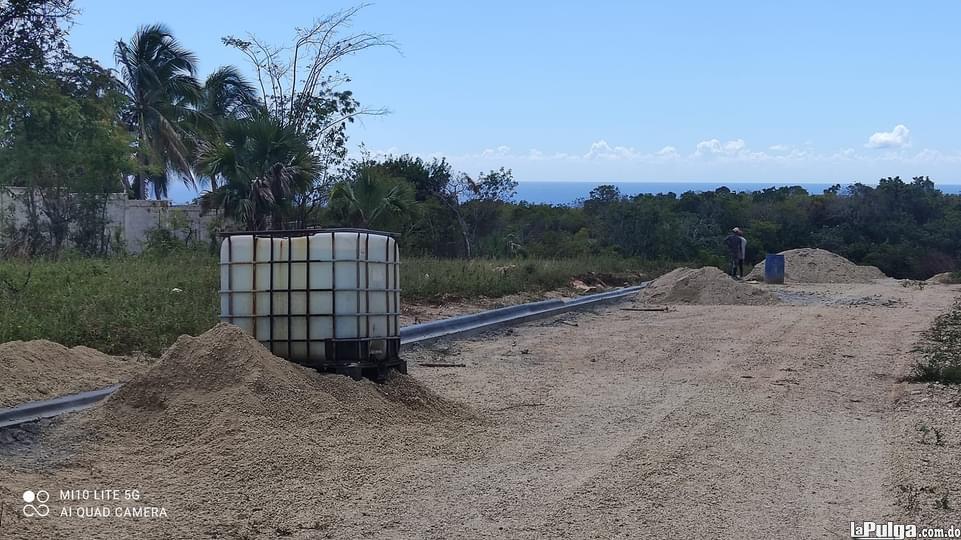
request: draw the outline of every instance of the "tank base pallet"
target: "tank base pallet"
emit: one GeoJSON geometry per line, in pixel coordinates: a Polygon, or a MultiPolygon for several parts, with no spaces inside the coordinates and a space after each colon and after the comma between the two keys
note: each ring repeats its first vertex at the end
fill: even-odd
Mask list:
{"type": "Polygon", "coordinates": [[[376,382],[381,383],[386,382],[390,370],[394,369],[400,373],[407,374],[407,367],[406,362],[402,361],[391,365],[382,365],[362,367],[363,366],[340,366],[334,371],[339,374],[348,376],[355,380],[360,380],[363,378],[367,378],[376,382]]]}
{"type": "Polygon", "coordinates": [[[407,365],[406,361],[398,359],[393,360],[341,363],[303,364],[307,367],[310,367],[318,371],[338,374],[348,376],[355,380],[359,380],[367,378],[375,382],[381,383],[385,382],[392,368],[402,374],[407,374],[407,365]]]}

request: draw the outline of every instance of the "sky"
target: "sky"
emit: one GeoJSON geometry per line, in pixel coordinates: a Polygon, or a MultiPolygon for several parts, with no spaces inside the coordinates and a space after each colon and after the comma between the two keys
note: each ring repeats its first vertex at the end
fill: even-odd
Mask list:
{"type": "MultiPolygon", "coordinates": [[[[474,174],[504,165],[521,181],[873,182],[879,177],[928,175],[940,183],[961,183],[961,97],[961,42],[958,38],[961,2],[944,0],[917,2],[873,0],[821,1],[518,1],[381,0],[363,9],[353,24],[356,30],[388,34],[401,48],[368,50],[337,67],[352,77],[351,88],[362,105],[390,109],[388,115],[365,118],[349,132],[354,156],[361,145],[374,155],[407,153],[427,158],[445,156],[457,169],[474,174]]],[[[181,42],[199,56],[201,76],[226,63],[250,71],[241,54],[222,45],[221,36],[251,33],[271,43],[289,43],[294,28],[315,18],[356,4],[326,1],[169,0],[133,4],[111,0],[76,0],[81,12],[70,34],[73,50],[112,67],[114,42],[129,38],[140,24],[165,22],[181,42]]]]}

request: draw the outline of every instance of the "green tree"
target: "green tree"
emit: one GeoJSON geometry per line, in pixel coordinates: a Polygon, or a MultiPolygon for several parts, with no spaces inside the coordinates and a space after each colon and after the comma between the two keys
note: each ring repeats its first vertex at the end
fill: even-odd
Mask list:
{"type": "Polygon", "coordinates": [[[392,219],[404,218],[412,215],[416,203],[413,186],[403,179],[386,176],[374,166],[360,164],[354,178],[337,183],[331,192],[330,205],[335,215],[351,226],[366,228],[386,228],[392,219]]]}
{"type": "Polygon", "coordinates": [[[71,232],[76,233],[75,241],[83,251],[102,252],[106,249],[105,220],[102,214],[107,195],[120,187],[123,175],[131,171],[130,149],[131,139],[125,128],[118,120],[118,112],[125,102],[116,80],[91,59],[69,56],[56,70],[32,75],[29,81],[20,80],[13,88],[0,87],[0,91],[11,97],[10,106],[3,108],[0,121],[5,128],[0,144],[0,184],[27,187],[22,196],[28,223],[18,230],[5,232],[10,244],[16,244],[15,251],[27,255],[45,252],[59,253],[71,232]],[[80,231],[71,229],[79,221],[80,231]]]}
{"type": "Polygon", "coordinates": [[[220,176],[226,181],[222,185],[203,195],[200,200],[205,209],[222,209],[226,215],[243,223],[248,230],[263,230],[269,227],[283,227],[291,214],[291,195],[307,190],[318,171],[317,160],[306,141],[290,127],[281,125],[278,120],[262,110],[252,117],[238,120],[229,119],[225,122],[221,140],[205,145],[200,154],[198,165],[200,172],[211,177],[220,176]]]}
{"type": "Polygon", "coordinates": [[[66,40],[68,28],[77,12],[72,0],[0,0],[0,77],[9,80],[43,69],[51,58],[58,58],[68,53],[66,40]]]}
{"type": "Polygon", "coordinates": [[[200,86],[195,77],[197,60],[193,53],[181,46],[164,25],[141,26],[128,43],[116,42],[115,55],[129,100],[129,106],[126,112],[126,120],[137,141],[136,153],[139,166],[132,183],[127,186],[135,198],[143,199],[147,198],[147,184],[151,183],[156,198],[166,196],[169,184],[169,174],[177,175],[189,186],[196,187],[191,164],[186,125],[197,125],[197,113],[192,107],[199,100],[200,86]]]}
{"type": "Polygon", "coordinates": [[[479,174],[476,180],[465,174],[457,175],[447,186],[445,192],[441,194],[441,198],[455,216],[460,227],[464,245],[464,255],[470,259],[474,254],[473,246],[479,236],[490,230],[499,209],[515,195],[517,184],[514,180],[511,169],[502,168],[479,174]]]}
{"type": "Polygon", "coordinates": [[[256,112],[258,105],[258,99],[256,91],[251,83],[244,78],[235,66],[222,66],[208,76],[200,90],[197,102],[197,110],[216,122],[221,122],[225,120],[247,117],[256,112]]]}
{"type": "Polygon", "coordinates": [[[362,107],[348,87],[351,78],[337,67],[343,60],[371,49],[384,47],[396,49],[396,44],[384,35],[351,29],[357,15],[366,5],[361,5],[322,17],[297,28],[291,41],[282,45],[269,44],[250,33],[243,37],[227,36],[222,39],[225,45],[235,48],[246,56],[255,74],[255,80],[260,90],[261,106],[284,127],[289,127],[306,140],[319,161],[319,169],[309,189],[294,193],[292,202],[296,208],[296,219],[302,227],[315,218],[316,211],[327,203],[333,184],[350,174],[350,164],[347,159],[348,126],[359,116],[386,114],[386,109],[362,107]]]}
{"type": "MultiPolygon", "coordinates": [[[[193,129],[195,140],[191,141],[195,161],[202,145],[216,144],[221,137],[228,121],[247,118],[257,113],[257,97],[256,90],[240,73],[238,69],[232,66],[223,66],[209,75],[200,90],[196,106],[198,114],[196,118],[197,124],[193,129]]],[[[218,176],[207,178],[213,191],[218,187],[218,176]]]]}

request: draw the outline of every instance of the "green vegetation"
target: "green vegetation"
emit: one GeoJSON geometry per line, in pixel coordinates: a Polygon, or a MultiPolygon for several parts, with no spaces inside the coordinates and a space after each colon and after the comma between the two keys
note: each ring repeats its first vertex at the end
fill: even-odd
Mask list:
{"type": "MultiPolygon", "coordinates": [[[[27,220],[0,224],[4,255],[57,257],[71,244],[88,254],[105,255],[113,250],[103,209],[108,195],[120,192],[133,199],[165,198],[173,180],[208,190],[200,198],[205,210],[220,210],[233,227],[250,229],[285,228],[317,224],[317,210],[326,204],[336,183],[343,184],[338,193],[348,194],[357,169],[347,161],[347,126],[359,115],[382,114],[384,110],[363,108],[347,87],[350,79],[337,69],[340,60],[374,47],[396,47],[386,36],[351,30],[352,21],[362,6],[329,15],[296,30],[290,44],[274,45],[258,40],[255,35],[223,37],[222,42],[248,61],[259,83],[256,88],[233,66],[218,67],[203,83],[196,77],[199,59],[162,24],[142,25],[129,40],[115,43],[116,72],[102,68],[93,59],[74,57],[65,39],[76,12],[71,0],[0,1],[0,189],[12,186],[28,210],[27,220]]],[[[399,180],[388,192],[403,191],[407,184],[399,180]]],[[[344,219],[357,219],[354,212],[340,213],[344,219]]],[[[376,209],[379,201],[365,201],[376,209]]]]}
{"type": "MultiPolygon", "coordinates": [[[[811,194],[800,187],[773,188],[751,193],[738,193],[722,187],[714,191],[624,196],[613,186],[598,186],[580,205],[572,207],[509,202],[516,186],[509,171],[500,170],[472,178],[453,171],[444,160],[425,162],[419,158],[404,156],[358,162],[358,169],[411,183],[418,203],[407,214],[383,221],[385,227],[402,232],[401,243],[405,253],[443,257],[485,257],[538,258],[604,256],[637,258],[648,261],[693,261],[703,265],[724,266],[723,237],[736,225],[746,230],[748,262],[761,261],[765,254],[800,247],[820,247],[840,254],[859,264],[873,264],[892,277],[923,279],[961,266],[961,196],[943,194],[928,177],[918,177],[906,182],[897,177],[881,179],[877,188],[856,183],[843,191],[839,185],[820,194],[811,194]]],[[[336,213],[317,211],[318,223],[341,224],[336,213]]]]}
{"type": "Polygon", "coordinates": [[[0,80],[0,124],[5,127],[0,133],[0,185],[17,184],[34,188],[17,196],[26,213],[26,220],[20,224],[2,223],[6,253],[30,255],[58,253],[69,240],[84,253],[98,255],[107,253],[102,212],[108,193],[120,191],[120,171],[130,167],[130,139],[116,118],[122,105],[122,97],[111,75],[89,59],[70,56],[58,66],[58,73],[30,72],[15,80],[0,80]]]}
{"type": "Polygon", "coordinates": [[[210,255],[181,253],[176,258],[136,257],[119,257],[108,259],[70,258],[58,261],[0,262],[0,327],[0,342],[12,340],[48,339],[70,346],[84,345],[110,353],[119,354],[141,351],[156,355],[182,334],[196,335],[216,323],[219,313],[216,262],[210,255]]]}
{"type": "Polygon", "coordinates": [[[595,284],[598,280],[610,286],[638,283],[674,268],[667,263],[643,263],[639,261],[614,257],[594,258],[517,260],[513,259],[470,259],[402,258],[402,269],[401,280],[403,291],[403,298],[432,301],[458,298],[495,297],[524,292],[538,293],[567,287],[573,278],[581,278],[588,285],[595,284]]]}
{"type": "MultiPolygon", "coordinates": [[[[137,351],[158,355],[182,334],[198,335],[215,324],[219,316],[217,259],[208,253],[171,246],[163,241],[146,255],[103,259],[68,257],[58,260],[0,260],[0,341],[46,339],[70,346],[83,345],[114,354],[125,354],[137,351]]],[[[622,259],[590,259],[526,262],[504,260],[462,261],[414,258],[403,260],[401,279],[404,300],[435,300],[546,291],[567,285],[574,276],[586,275],[593,271],[610,273],[625,281],[637,281],[642,277],[635,273],[636,264],[622,259]]]]}
{"type": "Polygon", "coordinates": [[[939,382],[947,384],[956,384],[961,383],[961,302],[957,302],[950,312],[943,314],[936,318],[931,328],[924,332],[921,344],[917,348],[917,352],[921,354],[922,358],[915,366],[914,373],[918,380],[932,382],[939,382]]]}
{"type": "Polygon", "coordinates": [[[290,210],[291,195],[308,190],[319,171],[317,161],[306,141],[292,129],[266,114],[258,113],[245,119],[225,121],[221,130],[221,141],[205,147],[196,163],[202,172],[212,178],[225,179],[220,187],[203,195],[201,200],[206,209],[218,209],[234,219],[246,230],[264,230],[271,223],[283,223],[290,210]]]}
{"type": "Polygon", "coordinates": [[[944,446],[944,442],[942,433],[938,428],[930,426],[922,422],[916,424],[916,428],[921,434],[920,444],[929,444],[930,435],[933,435],[933,441],[936,446],[944,446]]]}
{"type": "Polygon", "coordinates": [[[191,52],[180,45],[164,25],[150,25],[139,28],[129,42],[117,42],[115,49],[115,56],[122,76],[125,93],[128,100],[125,120],[131,132],[136,134],[136,161],[138,165],[134,171],[133,182],[127,184],[132,197],[146,199],[148,183],[152,186],[157,199],[165,196],[168,188],[168,171],[183,178],[189,185],[194,185],[188,145],[190,134],[187,129],[197,112],[190,106],[199,100],[200,86],[194,76],[197,60],[191,52]]]}

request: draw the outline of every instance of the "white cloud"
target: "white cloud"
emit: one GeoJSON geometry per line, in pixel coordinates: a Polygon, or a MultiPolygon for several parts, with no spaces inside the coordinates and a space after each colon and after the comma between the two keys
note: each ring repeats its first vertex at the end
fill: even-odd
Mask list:
{"type": "Polygon", "coordinates": [[[658,151],[657,151],[655,155],[660,158],[667,159],[676,159],[680,157],[679,153],[675,147],[670,145],[664,147],[658,151]]]}
{"type": "Polygon", "coordinates": [[[632,148],[621,146],[611,146],[604,140],[593,142],[588,152],[584,155],[585,159],[607,159],[611,160],[626,159],[631,159],[638,157],[638,153],[632,148]]]}
{"type": "Polygon", "coordinates": [[[419,154],[392,147],[373,152],[374,156],[397,155],[407,153],[427,159],[444,156],[459,170],[481,170],[493,165],[513,168],[518,178],[557,179],[608,177],[645,179],[736,178],[745,180],[778,178],[788,181],[796,179],[825,178],[832,180],[878,178],[895,174],[907,177],[916,170],[948,182],[957,181],[956,167],[961,163],[961,150],[926,148],[908,151],[910,131],[901,124],[889,132],[874,134],[868,144],[819,149],[811,143],[780,143],[762,146],[763,150],[755,150],[741,138],[726,140],[712,138],[693,144],[656,146],[638,149],[634,147],[609,143],[606,139],[599,139],[579,151],[562,152],[544,148],[514,149],[506,145],[497,145],[457,154],[438,152],[419,154]]]}
{"type": "Polygon", "coordinates": [[[961,162],[961,152],[944,152],[934,149],[925,148],[920,151],[914,156],[908,159],[912,161],[926,163],[944,163],[951,164],[961,162]]]}
{"type": "Polygon", "coordinates": [[[526,155],[518,156],[516,157],[523,159],[528,159],[533,161],[564,160],[574,159],[577,157],[567,153],[560,152],[550,153],[546,153],[538,149],[530,149],[526,155]]]}
{"type": "Polygon", "coordinates": [[[737,139],[725,143],[724,148],[725,153],[732,154],[736,154],[742,151],[746,146],[746,145],[743,139],[737,139]]]}
{"type": "Polygon", "coordinates": [[[910,146],[910,130],[902,124],[898,124],[891,132],[877,132],[871,135],[864,147],[877,149],[886,148],[905,148],[910,146]]]}
{"type": "Polygon", "coordinates": [[[493,149],[488,148],[482,151],[481,156],[484,157],[504,157],[509,155],[511,150],[509,146],[501,145],[493,149]]]}
{"type": "Polygon", "coordinates": [[[919,161],[936,161],[945,157],[941,151],[924,148],[913,158],[919,161]]]}
{"type": "Polygon", "coordinates": [[[709,140],[702,141],[697,144],[696,147],[695,155],[702,155],[717,154],[721,152],[721,143],[717,138],[709,140]]]}
{"type": "Polygon", "coordinates": [[[722,143],[719,139],[714,138],[709,140],[701,141],[696,145],[695,156],[707,156],[711,155],[730,156],[735,156],[742,152],[746,147],[745,141],[739,138],[722,143]]]}

